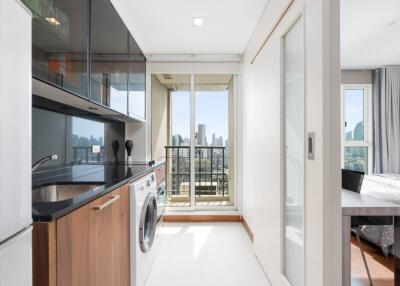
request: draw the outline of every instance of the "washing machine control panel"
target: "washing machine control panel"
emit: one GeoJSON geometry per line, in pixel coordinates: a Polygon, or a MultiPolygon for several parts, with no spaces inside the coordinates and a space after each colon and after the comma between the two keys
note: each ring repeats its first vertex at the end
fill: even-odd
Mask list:
{"type": "Polygon", "coordinates": [[[147,190],[152,189],[156,190],[156,186],[155,175],[156,174],[152,173],[139,180],[135,182],[134,183],[134,187],[135,191],[140,192],[147,190]]]}

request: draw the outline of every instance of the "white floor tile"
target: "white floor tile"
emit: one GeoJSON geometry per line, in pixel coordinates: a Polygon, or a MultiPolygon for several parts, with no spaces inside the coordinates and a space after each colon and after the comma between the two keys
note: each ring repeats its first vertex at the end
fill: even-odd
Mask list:
{"type": "Polygon", "coordinates": [[[246,246],[239,246],[235,249],[228,247],[207,247],[203,253],[202,268],[202,276],[203,286],[219,286],[223,285],[238,286],[250,285],[253,286],[264,286],[268,285],[264,274],[251,250],[246,246]]]}
{"type": "Polygon", "coordinates": [[[155,260],[147,281],[146,286],[166,286],[170,285],[179,286],[202,286],[201,277],[201,264],[200,257],[195,257],[192,253],[192,247],[188,246],[184,246],[175,248],[161,247],[155,260]]]}
{"type": "Polygon", "coordinates": [[[165,223],[157,238],[159,250],[148,279],[146,286],[243,286],[247,285],[256,286],[265,286],[269,285],[265,276],[253,252],[249,238],[240,223],[165,223]]]}

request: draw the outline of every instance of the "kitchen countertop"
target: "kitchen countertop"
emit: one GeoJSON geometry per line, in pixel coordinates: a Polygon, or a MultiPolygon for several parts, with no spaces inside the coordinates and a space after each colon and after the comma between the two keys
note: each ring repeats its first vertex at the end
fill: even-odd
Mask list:
{"type": "Polygon", "coordinates": [[[32,216],[34,221],[39,222],[51,221],[63,216],[74,210],[119,187],[135,180],[151,172],[155,168],[164,162],[157,162],[155,165],[151,166],[144,162],[129,164],[123,163],[80,164],[82,165],[68,165],[46,168],[40,171],[33,173],[32,178],[32,188],[40,187],[57,183],[103,183],[98,187],[73,198],[56,202],[33,202],[32,207],[32,216]]]}

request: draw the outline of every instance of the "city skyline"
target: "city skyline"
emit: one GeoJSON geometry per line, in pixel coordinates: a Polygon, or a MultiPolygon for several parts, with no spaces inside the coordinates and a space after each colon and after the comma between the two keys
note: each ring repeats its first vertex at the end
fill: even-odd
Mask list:
{"type": "Polygon", "coordinates": [[[72,134],[71,142],[72,146],[80,146],[78,147],[90,146],[95,145],[104,146],[104,137],[102,136],[96,138],[92,135],[88,136],[79,136],[76,134],[72,134]]]}
{"type": "Polygon", "coordinates": [[[352,140],[356,141],[360,141],[364,140],[364,91],[361,89],[349,89],[345,91],[344,101],[345,111],[345,139],[350,141],[352,140]]]}
{"type": "Polygon", "coordinates": [[[83,138],[88,138],[88,140],[92,137],[98,139],[102,138],[104,142],[104,123],[94,121],[78,117],[73,116],[72,119],[72,134],[83,138]]]}
{"type": "MultiPolygon", "coordinates": [[[[227,89],[222,91],[196,91],[195,112],[196,132],[199,124],[207,126],[205,133],[206,137],[209,143],[214,133],[221,136],[225,139],[228,138],[228,119],[229,121],[228,112],[228,93],[227,89]]],[[[182,138],[190,138],[190,91],[175,91],[171,93],[172,97],[172,135],[176,135],[180,134],[182,138]]]]}
{"type": "MultiPolygon", "coordinates": [[[[197,126],[196,139],[196,145],[203,146],[225,147],[229,146],[228,145],[228,138],[224,138],[223,136],[217,136],[217,134],[213,133],[211,137],[211,140],[204,135],[207,128],[208,127],[204,124],[200,124],[197,126]]],[[[173,134],[172,137],[172,146],[189,146],[190,144],[190,140],[188,137],[184,137],[180,134],[173,134]]]]}

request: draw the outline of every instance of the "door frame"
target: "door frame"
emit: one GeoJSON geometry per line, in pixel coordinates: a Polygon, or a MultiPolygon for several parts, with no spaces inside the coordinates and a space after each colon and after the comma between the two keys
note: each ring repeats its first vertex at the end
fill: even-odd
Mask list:
{"type": "MultiPolygon", "coordinates": [[[[229,130],[232,137],[233,150],[230,169],[233,169],[232,187],[233,201],[233,205],[229,206],[196,206],[195,191],[195,160],[190,160],[190,207],[166,207],[166,212],[209,211],[219,211],[231,212],[236,214],[240,209],[241,198],[239,194],[239,188],[241,181],[239,169],[240,160],[239,153],[240,155],[241,142],[238,140],[241,129],[240,121],[241,115],[241,111],[239,102],[241,101],[239,90],[240,82],[240,78],[238,74],[234,72],[169,72],[155,72],[148,68],[150,76],[163,73],[190,75],[190,154],[191,158],[195,158],[195,144],[196,122],[196,109],[195,102],[196,98],[195,91],[195,75],[212,75],[231,74],[233,83],[233,115],[229,114],[229,119],[233,120],[233,126],[232,130],[229,130]]],[[[168,131],[168,137],[170,137],[171,125],[168,131]]],[[[169,119],[170,125],[172,124],[170,117],[169,119]]],[[[171,107],[170,100],[168,105],[171,107]]],[[[169,117],[171,113],[169,109],[169,117]]],[[[171,98],[169,94],[169,100],[171,98]]]]}

